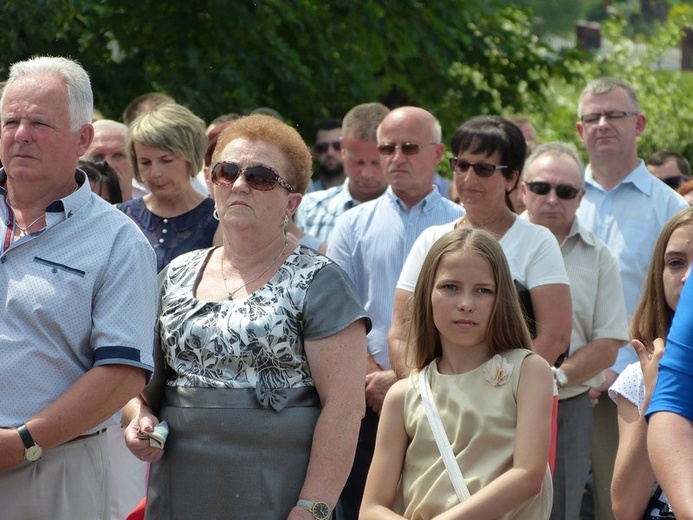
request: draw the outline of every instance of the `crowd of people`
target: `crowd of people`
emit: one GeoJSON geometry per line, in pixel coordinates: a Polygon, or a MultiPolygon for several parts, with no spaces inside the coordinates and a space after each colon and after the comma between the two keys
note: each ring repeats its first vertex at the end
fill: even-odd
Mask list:
{"type": "Polygon", "coordinates": [[[13,65],[0,99],[0,234],[0,291],[5,307],[0,343],[5,360],[0,369],[0,517],[11,519],[222,519],[354,520],[359,518],[553,520],[693,519],[693,282],[688,281],[693,254],[693,211],[685,197],[693,192],[689,163],[677,152],[661,151],[642,161],[636,143],[648,124],[630,84],[613,77],[589,81],[576,103],[578,133],[589,162],[585,165],[576,146],[560,142],[542,143],[529,119],[482,115],[461,123],[447,144],[435,115],[417,106],[387,107],[375,101],[356,105],[342,117],[317,122],[310,145],[271,108],[221,116],[209,124],[169,96],[155,92],[134,98],[118,121],[95,118],[89,74],[73,59],[37,57],[13,65]],[[450,163],[452,180],[444,179],[437,169],[444,159],[450,163]]]}

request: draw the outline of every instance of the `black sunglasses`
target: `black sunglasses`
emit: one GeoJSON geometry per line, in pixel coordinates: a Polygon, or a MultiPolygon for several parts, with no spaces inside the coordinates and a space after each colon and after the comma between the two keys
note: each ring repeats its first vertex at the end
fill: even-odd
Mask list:
{"type": "Polygon", "coordinates": [[[405,142],[400,145],[389,143],[379,144],[377,147],[381,155],[393,155],[399,147],[404,155],[415,155],[419,153],[421,148],[433,145],[437,143],[422,144],[424,145],[415,143],[405,142]]]}
{"type": "Polygon", "coordinates": [[[341,145],[340,141],[334,141],[332,142],[319,142],[314,145],[314,149],[319,153],[326,153],[329,149],[330,146],[332,146],[336,152],[341,150],[341,145]]]}
{"type": "Polygon", "coordinates": [[[505,165],[497,165],[482,162],[472,163],[453,157],[454,158],[450,158],[450,165],[453,170],[459,173],[465,173],[471,167],[477,176],[484,178],[491,177],[497,169],[505,169],[509,167],[505,165]]]}
{"type": "Polygon", "coordinates": [[[249,187],[255,190],[262,191],[269,191],[275,188],[277,184],[285,188],[288,192],[292,193],[296,190],[271,167],[263,165],[255,165],[244,169],[234,162],[220,162],[214,165],[211,174],[212,183],[221,186],[229,186],[235,183],[235,182],[242,173],[249,187]]]}
{"type": "Polygon", "coordinates": [[[550,183],[538,181],[534,182],[525,183],[531,192],[538,195],[546,195],[550,192],[552,188],[555,189],[557,197],[564,200],[572,200],[577,196],[580,190],[572,186],[560,184],[553,186],[550,183]]]}

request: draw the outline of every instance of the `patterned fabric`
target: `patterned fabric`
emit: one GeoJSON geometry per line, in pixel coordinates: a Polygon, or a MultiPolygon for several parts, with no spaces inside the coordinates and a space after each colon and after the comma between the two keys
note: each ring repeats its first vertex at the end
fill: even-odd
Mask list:
{"type": "MultiPolygon", "coordinates": [[[[194,285],[213,249],[196,251],[180,257],[170,264],[162,281],[162,294],[159,335],[166,364],[174,369],[175,373],[167,382],[167,386],[230,388],[255,388],[258,400],[272,405],[276,399],[282,399],[280,389],[314,386],[304,349],[304,339],[310,339],[316,334],[314,320],[305,312],[308,292],[318,273],[325,269],[330,278],[335,278],[338,267],[327,258],[306,247],[298,247],[287,259],[268,283],[246,298],[228,301],[208,302],[197,300],[194,295],[194,285]]],[[[364,315],[362,307],[359,314],[351,313],[346,317],[328,306],[321,306],[333,316],[330,326],[338,328],[331,335],[364,315]]],[[[336,305],[347,308],[352,307],[343,299],[332,297],[336,305]]],[[[343,298],[348,298],[348,290],[342,290],[343,298]]]]}
{"type": "Polygon", "coordinates": [[[306,194],[296,212],[295,222],[304,232],[317,238],[322,242],[327,241],[338,217],[351,208],[359,204],[350,194],[347,180],[344,184],[327,189],[306,194]]]}
{"type": "Polygon", "coordinates": [[[161,217],[151,212],[146,206],[142,198],[138,198],[115,206],[129,216],[139,227],[155,251],[157,259],[157,270],[161,271],[172,260],[182,254],[195,250],[210,247],[219,222],[213,218],[214,202],[211,198],[206,198],[197,206],[184,214],[168,218],[161,217]]]}

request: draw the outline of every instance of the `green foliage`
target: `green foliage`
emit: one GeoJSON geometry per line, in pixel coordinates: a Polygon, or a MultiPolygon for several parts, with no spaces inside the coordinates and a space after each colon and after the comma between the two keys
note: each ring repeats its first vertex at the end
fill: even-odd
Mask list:
{"type": "Polygon", "coordinates": [[[219,0],[162,3],[154,0],[38,0],[28,3],[3,0],[0,11],[4,29],[0,34],[0,64],[6,65],[34,54],[59,54],[79,58],[92,77],[97,107],[108,117],[118,119],[127,103],[138,94],[156,90],[166,92],[208,120],[224,113],[245,111],[260,106],[272,106],[298,127],[307,139],[315,119],[343,114],[356,103],[378,100],[392,107],[407,104],[422,105],[440,117],[446,135],[469,116],[503,110],[526,111],[541,105],[540,94],[551,76],[561,73],[561,64],[534,36],[527,14],[498,0],[452,0],[445,2],[425,2],[421,0],[365,0],[361,2],[324,2],[317,0],[238,0],[232,3],[219,0]]]}
{"type": "Polygon", "coordinates": [[[638,46],[635,41],[625,36],[625,21],[614,17],[602,25],[603,47],[609,50],[593,54],[577,53],[565,57],[565,65],[573,74],[567,78],[552,81],[545,94],[547,102],[541,111],[534,112],[531,116],[537,128],[540,141],[561,140],[575,143],[582,150],[575,127],[577,120],[577,100],[582,89],[589,80],[602,76],[612,76],[626,80],[633,86],[639,97],[641,111],[647,116],[647,126],[639,141],[639,155],[645,158],[659,150],[666,149],[682,153],[693,163],[693,142],[690,138],[690,130],[693,126],[693,107],[688,101],[693,98],[693,73],[688,72],[653,69],[652,64],[659,63],[662,55],[666,50],[680,45],[683,26],[690,22],[686,16],[673,17],[653,34],[646,47],[638,46]]]}

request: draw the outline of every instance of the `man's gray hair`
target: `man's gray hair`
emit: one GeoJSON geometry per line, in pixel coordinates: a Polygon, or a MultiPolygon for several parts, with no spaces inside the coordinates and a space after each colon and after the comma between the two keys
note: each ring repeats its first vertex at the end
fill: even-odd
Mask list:
{"type": "MultiPolygon", "coordinates": [[[[522,173],[522,179],[525,180],[528,176],[531,165],[540,157],[544,155],[548,155],[556,157],[565,155],[569,157],[575,162],[579,172],[584,172],[585,166],[575,146],[570,143],[556,141],[539,145],[526,160],[524,166],[522,173]]],[[[580,175],[582,180],[580,187],[584,186],[584,175],[580,175]]]]}
{"type": "Polygon", "coordinates": [[[15,63],[11,66],[8,80],[0,100],[0,110],[4,103],[5,95],[13,82],[24,76],[39,74],[50,74],[60,77],[66,86],[68,97],[71,130],[76,131],[83,125],[92,123],[93,111],[93,95],[88,74],[78,62],[63,57],[43,56],[38,56],[25,61],[15,63]]]}
{"type": "Polygon", "coordinates": [[[636,93],[630,84],[620,79],[609,77],[600,77],[589,82],[580,94],[578,106],[578,119],[582,115],[581,113],[582,104],[584,96],[588,94],[599,95],[608,93],[615,89],[620,88],[626,92],[629,99],[632,104],[635,111],[639,113],[639,102],[636,93]]]}

